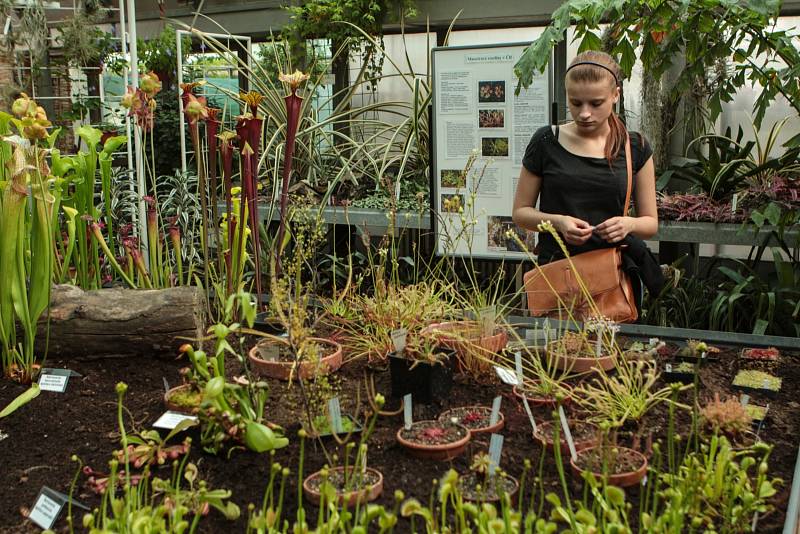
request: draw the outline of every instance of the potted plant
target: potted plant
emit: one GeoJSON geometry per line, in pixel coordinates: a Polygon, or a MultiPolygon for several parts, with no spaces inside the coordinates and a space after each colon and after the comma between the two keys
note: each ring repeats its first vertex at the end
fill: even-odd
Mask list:
{"type": "Polygon", "coordinates": [[[535,406],[551,407],[555,408],[560,403],[566,405],[572,402],[573,388],[565,381],[570,373],[570,369],[562,369],[559,363],[559,358],[548,351],[540,351],[538,347],[520,347],[523,369],[527,369],[532,376],[528,378],[524,378],[522,384],[514,385],[513,392],[520,399],[525,398],[530,403],[535,406]]]}
{"type": "Polygon", "coordinates": [[[734,388],[744,392],[760,393],[774,397],[781,391],[782,379],[765,372],[756,370],[748,369],[750,370],[740,370],[735,377],[732,384],[734,388]]]}
{"type": "Polygon", "coordinates": [[[406,335],[406,343],[402,350],[390,352],[389,357],[389,365],[392,396],[401,397],[407,394],[412,394],[415,402],[425,404],[443,401],[449,393],[452,385],[452,371],[450,365],[450,361],[453,356],[453,351],[442,346],[431,336],[419,332],[406,335]]]}
{"type": "Polygon", "coordinates": [[[699,363],[718,360],[719,348],[710,346],[704,342],[690,339],[686,341],[686,345],[678,350],[675,355],[675,358],[680,361],[699,363]]]}
{"type": "Polygon", "coordinates": [[[766,421],[769,408],[769,405],[765,406],[756,405],[756,404],[749,403],[744,406],[746,412],[751,419],[754,426],[759,427],[766,421]]]}
{"type": "Polygon", "coordinates": [[[164,395],[164,403],[167,410],[190,414],[196,414],[199,410],[203,397],[203,391],[192,383],[186,383],[169,389],[164,395]]]}
{"type": "Polygon", "coordinates": [[[458,478],[458,487],[464,500],[476,503],[499,503],[504,495],[508,495],[511,502],[515,501],[520,485],[517,479],[497,467],[492,475],[490,471],[491,457],[485,453],[479,453],[474,456],[470,468],[470,472],[458,478]]]}
{"type": "Polygon", "coordinates": [[[498,353],[504,349],[508,342],[508,334],[505,327],[498,324],[493,319],[485,324],[477,320],[452,321],[432,324],[425,328],[422,332],[434,336],[439,344],[455,351],[456,361],[460,369],[474,376],[484,375],[491,368],[498,353]]]}
{"type": "Polygon", "coordinates": [[[638,485],[647,473],[648,460],[642,453],[632,449],[606,444],[601,444],[577,451],[576,458],[569,460],[574,473],[579,476],[584,472],[591,472],[597,480],[606,480],[607,484],[623,488],[638,485]]]}
{"type": "Polygon", "coordinates": [[[778,360],[780,356],[780,350],[774,347],[770,347],[766,348],[743,348],[739,356],[743,359],[757,361],[774,362],[778,360]]]}
{"type": "MultiPolygon", "coordinates": [[[[568,422],[575,449],[580,450],[597,445],[600,440],[599,427],[593,423],[576,419],[569,419],[568,422]]],[[[561,424],[552,420],[538,423],[532,435],[535,440],[539,441],[544,448],[548,450],[552,449],[557,429],[555,428],[561,424]]],[[[558,431],[561,450],[564,451],[568,450],[568,444],[563,432],[559,429],[558,431]]]]}
{"type": "MultiPolygon", "coordinates": [[[[326,467],[310,475],[303,480],[303,491],[307,500],[316,506],[323,506],[327,503],[333,503],[339,507],[347,507],[358,506],[375,500],[381,495],[383,488],[383,476],[381,472],[375,469],[367,467],[367,441],[375,428],[375,424],[385,401],[382,395],[376,394],[371,404],[374,409],[358,444],[348,441],[345,446],[344,465],[330,468],[326,467]],[[352,464],[350,464],[350,456],[354,448],[358,449],[352,464]]],[[[305,439],[307,432],[300,430],[301,440],[305,439]]],[[[301,441],[301,467],[304,449],[301,441]]]]}
{"type": "Polygon", "coordinates": [[[453,408],[446,411],[439,415],[438,420],[440,421],[456,423],[468,428],[473,435],[478,434],[489,434],[498,432],[504,427],[505,421],[502,413],[498,411],[498,419],[495,424],[491,424],[491,417],[492,407],[476,405],[474,406],[469,406],[453,408]]]}
{"type": "Polygon", "coordinates": [[[758,436],[751,431],[752,419],[746,409],[736,397],[730,397],[724,401],[720,399],[719,393],[715,393],[713,398],[700,409],[699,414],[704,430],[711,435],[725,435],[735,449],[750,446],[758,440],[758,436]]]}
{"type": "Polygon", "coordinates": [[[697,371],[696,364],[689,362],[682,362],[678,363],[665,363],[663,377],[669,382],[681,382],[687,384],[695,383],[697,376],[697,371]]]}
{"type": "Polygon", "coordinates": [[[426,420],[413,423],[408,429],[404,427],[398,430],[396,436],[397,440],[412,455],[419,458],[435,460],[449,460],[459,455],[464,451],[471,436],[470,430],[462,425],[448,421],[426,420]]]}
{"type": "Polygon", "coordinates": [[[292,252],[283,263],[280,277],[273,268],[271,279],[271,295],[269,306],[276,319],[283,327],[285,336],[258,333],[262,339],[249,351],[249,361],[255,371],[262,375],[282,380],[289,380],[293,378],[308,379],[320,374],[327,374],[335,371],[341,366],[343,359],[342,347],[338,342],[313,336],[318,321],[312,321],[311,311],[312,283],[303,280],[303,269],[310,259],[321,236],[321,223],[319,219],[307,220],[299,210],[293,213],[297,216],[292,252]]]}
{"type": "Polygon", "coordinates": [[[570,371],[574,373],[581,373],[590,372],[598,368],[607,371],[615,368],[616,356],[603,345],[602,336],[593,341],[587,331],[577,332],[566,331],[558,339],[548,342],[547,347],[548,354],[555,358],[556,364],[559,369],[570,371]]]}

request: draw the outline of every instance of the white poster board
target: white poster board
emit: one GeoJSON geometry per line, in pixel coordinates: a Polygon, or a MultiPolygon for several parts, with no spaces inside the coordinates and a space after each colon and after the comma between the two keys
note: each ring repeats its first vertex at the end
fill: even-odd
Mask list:
{"type": "Polygon", "coordinates": [[[499,45],[433,48],[432,53],[433,95],[433,200],[434,212],[433,225],[437,241],[437,254],[496,259],[522,259],[527,256],[516,240],[507,236],[510,229],[533,251],[533,233],[524,231],[512,223],[511,216],[514,195],[524,153],[533,134],[538,128],[550,124],[550,115],[552,87],[550,72],[535,76],[530,87],[514,95],[518,81],[512,70],[529,42],[499,45]]]}

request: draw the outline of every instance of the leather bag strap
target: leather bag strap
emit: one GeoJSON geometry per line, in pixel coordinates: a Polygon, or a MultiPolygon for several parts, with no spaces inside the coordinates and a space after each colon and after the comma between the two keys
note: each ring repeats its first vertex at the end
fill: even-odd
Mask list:
{"type": "Polygon", "coordinates": [[[632,187],[632,180],[633,176],[632,167],[632,158],[630,138],[629,134],[626,132],[625,154],[627,177],[627,185],[626,196],[622,216],[627,216],[629,209],[632,187]]]}

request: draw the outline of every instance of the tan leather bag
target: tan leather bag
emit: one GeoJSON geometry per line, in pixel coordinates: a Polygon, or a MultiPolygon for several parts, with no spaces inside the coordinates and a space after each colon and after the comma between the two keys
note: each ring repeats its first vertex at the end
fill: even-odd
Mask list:
{"type": "MultiPolygon", "coordinates": [[[[568,317],[564,305],[571,311],[575,319],[583,320],[596,314],[587,302],[576,278],[576,273],[583,282],[601,315],[620,323],[634,322],[638,317],[631,281],[622,268],[622,253],[619,247],[594,250],[550,263],[526,272],[523,278],[527,297],[528,308],[532,316],[559,316],[568,317]],[[564,304],[559,304],[559,296],[564,304]]],[[[626,140],[625,150],[627,173],[627,189],[623,215],[627,215],[629,206],[632,186],[632,166],[630,142],[629,136],[626,140]]]]}

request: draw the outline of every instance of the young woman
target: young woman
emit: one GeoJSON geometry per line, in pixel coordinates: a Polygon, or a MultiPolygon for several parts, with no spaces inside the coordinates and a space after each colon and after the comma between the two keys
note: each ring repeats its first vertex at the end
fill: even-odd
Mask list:
{"type": "MultiPolygon", "coordinates": [[[[627,131],[613,109],[620,96],[620,68],[610,55],[600,52],[588,51],[576,56],[567,70],[565,81],[568,107],[573,120],[561,126],[543,127],[534,134],[526,150],[514,200],[513,219],[518,226],[535,231],[540,222],[549,220],[567,245],[570,254],[576,254],[600,248],[624,244],[636,247],[634,261],[639,270],[653,270],[653,277],[660,277],[660,269],[642,240],[654,236],[658,229],[654,168],[651,147],[640,134],[630,133],[633,176],[631,200],[635,210],[635,216],[622,215],[627,187],[625,148],[627,131]]],[[[539,234],[537,249],[539,263],[543,264],[564,257],[551,234],[539,234]]],[[[641,276],[648,288],[653,291],[646,276],[641,276]]]]}

